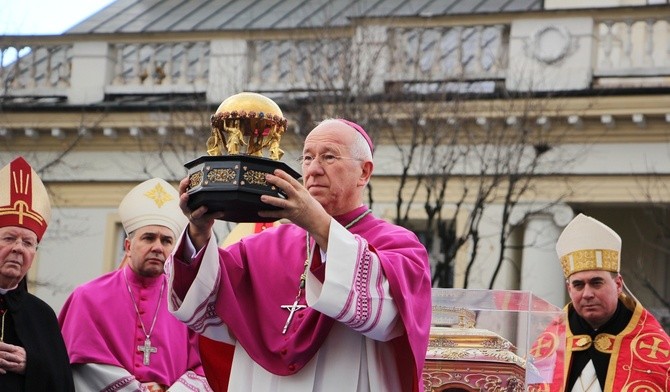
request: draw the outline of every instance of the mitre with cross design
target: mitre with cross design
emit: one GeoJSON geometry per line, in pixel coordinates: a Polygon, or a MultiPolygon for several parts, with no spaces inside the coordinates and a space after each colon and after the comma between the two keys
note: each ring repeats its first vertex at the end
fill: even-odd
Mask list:
{"type": "Polygon", "coordinates": [[[26,228],[34,232],[37,236],[38,241],[40,241],[47,227],[51,214],[51,205],[49,195],[42,181],[35,171],[23,157],[17,157],[0,170],[0,227],[14,226],[26,228]]]}

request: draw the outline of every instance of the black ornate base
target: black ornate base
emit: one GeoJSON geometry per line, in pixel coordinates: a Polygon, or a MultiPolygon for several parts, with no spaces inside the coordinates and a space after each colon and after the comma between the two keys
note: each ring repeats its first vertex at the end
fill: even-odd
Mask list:
{"type": "Polygon", "coordinates": [[[223,155],[221,156],[202,156],[185,164],[190,182],[188,190],[189,198],[189,208],[195,209],[203,205],[207,205],[209,212],[218,211],[225,212],[225,220],[235,222],[270,222],[276,219],[260,217],[257,212],[261,210],[276,210],[277,208],[260,201],[260,196],[265,194],[277,197],[283,197],[281,190],[265,182],[265,173],[271,173],[276,169],[284,170],[296,179],[301,178],[300,174],[283,162],[272,160],[267,158],[247,155],[223,155]]]}

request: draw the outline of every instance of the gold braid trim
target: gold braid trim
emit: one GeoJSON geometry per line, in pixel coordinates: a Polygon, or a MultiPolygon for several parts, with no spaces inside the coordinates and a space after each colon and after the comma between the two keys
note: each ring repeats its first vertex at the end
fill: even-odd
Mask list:
{"type": "Polygon", "coordinates": [[[619,252],[615,250],[603,249],[587,249],[583,250],[579,250],[563,255],[560,259],[564,274],[566,278],[574,273],[587,270],[602,270],[614,272],[619,272],[619,252]]]}

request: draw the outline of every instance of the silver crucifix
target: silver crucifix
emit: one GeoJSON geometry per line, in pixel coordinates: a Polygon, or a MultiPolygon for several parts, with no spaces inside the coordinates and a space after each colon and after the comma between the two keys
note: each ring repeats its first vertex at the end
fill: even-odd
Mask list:
{"type": "Polygon", "coordinates": [[[151,342],[149,338],[146,338],[143,346],[138,344],[137,349],[138,351],[143,352],[143,364],[145,365],[149,365],[150,363],[150,355],[157,352],[157,348],[151,346],[151,342]]]}
{"type": "Polygon", "coordinates": [[[281,308],[285,309],[289,311],[289,314],[283,329],[282,334],[285,334],[289,327],[293,317],[296,311],[307,307],[306,305],[302,305],[298,303],[298,299],[297,297],[292,305],[281,305],[281,308]]]}

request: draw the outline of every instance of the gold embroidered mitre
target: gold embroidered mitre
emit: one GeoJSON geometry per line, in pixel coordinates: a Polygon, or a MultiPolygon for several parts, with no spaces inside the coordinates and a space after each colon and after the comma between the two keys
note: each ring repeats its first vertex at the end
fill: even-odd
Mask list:
{"type": "Polygon", "coordinates": [[[621,237],[610,228],[597,220],[579,213],[565,228],[557,241],[556,250],[566,278],[577,272],[589,270],[601,270],[615,272],[619,272],[620,266],[621,237]]]}
{"type": "Polygon", "coordinates": [[[158,178],[154,178],[143,182],[132,189],[124,198],[120,204],[118,210],[125,232],[128,234],[141,227],[152,225],[164,226],[172,230],[176,238],[180,235],[187,222],[186,218],[179,207],[179,194],[176,189],[165,180],[158,178]]]}
{"type": "Polygon", "coordinates": [[[47,227],[51,214],[51,205],[47,190],[38,175],[22,157],[18,157],[0,170],[0,227],[14,226],[26,228],[34,232],[37,236],[38,241],[40,241],[47,227]]]}

